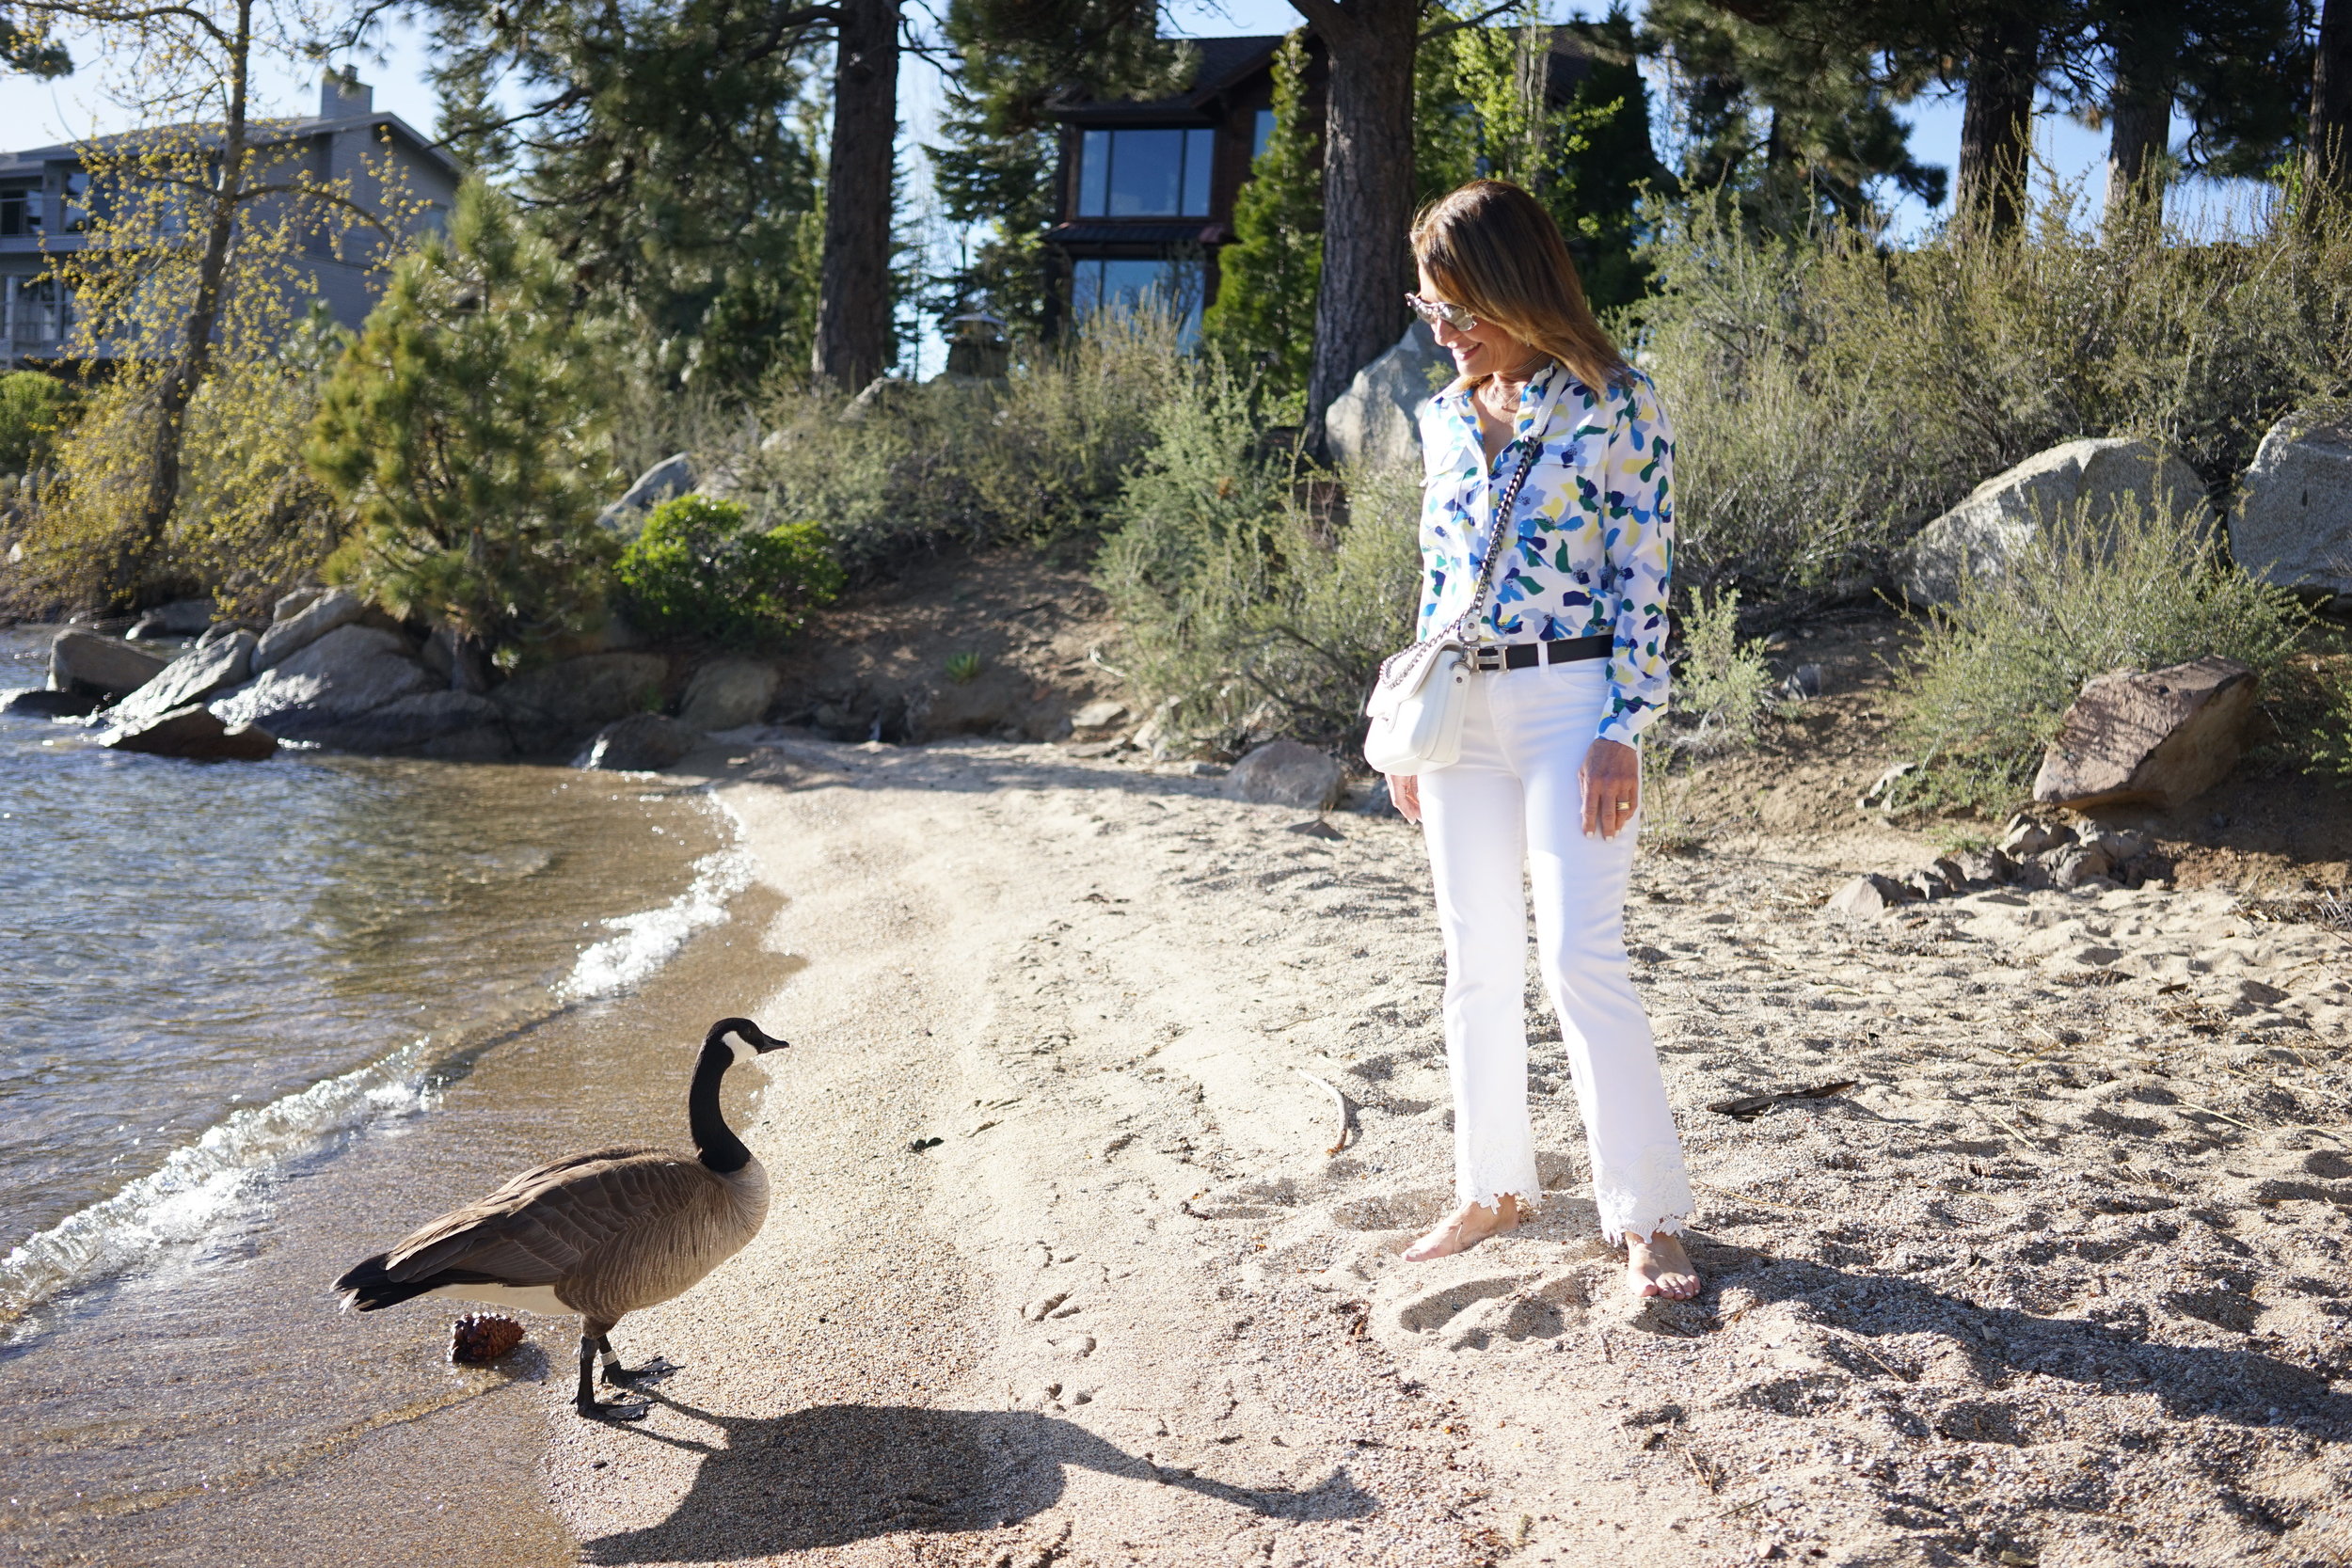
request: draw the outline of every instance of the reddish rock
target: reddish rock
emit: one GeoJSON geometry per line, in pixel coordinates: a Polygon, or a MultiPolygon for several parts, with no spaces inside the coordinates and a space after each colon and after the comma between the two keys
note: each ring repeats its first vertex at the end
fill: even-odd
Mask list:
{"type": "Polygon", "coordinates": [[[2258,684],[2250,669],[2233,660],[2211,657],[2148,673],[2113,673],[2091,679],[2064,717],[2059,734],[2046,752],[2032,793],[2038,802],[2077,809],[2133,803],[2170,809],[2211,788],[2231,771],[2242,754],[2244,727],[2255,705],[2258,684]]]}
{"type": "Polygon", "coordinates": [[[247,725],[229,726],[202,704],[193,704],[139,723],[116,728],[101,737],[101,743],[112,749],[196,760],[265,760],[276,752],[278,742],[265,731],[247,725]]]}

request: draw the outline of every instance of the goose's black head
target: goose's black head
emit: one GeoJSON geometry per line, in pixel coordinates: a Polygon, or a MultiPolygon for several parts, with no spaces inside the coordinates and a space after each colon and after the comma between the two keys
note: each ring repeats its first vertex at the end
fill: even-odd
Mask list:
{"type": "Polygon", "coordinates": [[[743,1018],[725,1018],[714,1023],[707,1033],[704,1048],[706,1052],[723,1046],[732,1051],[734,1060],[739,1063],[752,1060],[758,1054],[788,1047],[787,1041],[769,1036],[751,1021],[743,1018]]]}

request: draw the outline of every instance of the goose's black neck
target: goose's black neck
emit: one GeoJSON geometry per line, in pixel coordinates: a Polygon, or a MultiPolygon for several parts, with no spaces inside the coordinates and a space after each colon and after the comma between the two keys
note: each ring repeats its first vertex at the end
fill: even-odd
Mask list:
{"type": "Polygon", "coordinates": [[[690,1132],[703,1164],[722,1176],[741,1170],[751,1160],[751,1152],[726,1123],[722,1111],[720,1090],[725,1072],[735,1060],[734,1053],[724,1037],[725,1028],[713,1028],[700,1053],[690,1087],[689,1107],[690,1132]]]}

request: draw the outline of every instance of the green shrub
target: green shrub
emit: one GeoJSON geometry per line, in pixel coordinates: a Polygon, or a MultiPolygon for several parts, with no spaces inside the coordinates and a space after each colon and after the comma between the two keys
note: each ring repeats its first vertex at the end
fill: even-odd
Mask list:
{"type": "Polygon", "coordinates": [[[2185,544],[2178,524],[2153,506],[2119,507],[2112,523],[2090,527],[2082,516],[2042,525],[2006,573],[1964,578],[1955,605],[1925,615],[1915,660],[1903,681],[1909,707],[1904,729],[1923,766],[1897,786],[1896,804],[1945,801],[1996,812],[2011,804],[2031,777],[2064,712],[2090,677],[2118,669],[2153,670],[2216,654],[2244,662],[2269,685],[2281,674],[2310,619],[2290,596],[2229,565],[2206,547],[2185,544]]]}
{"type": "Polygon", "coordinates": [[[1149,700],[1167,705],[1165,722],[1181,735],[1230,748],[1248,733],[1280,732],[1334,746],[1360,736],[1360,704],[1380,660],[1411,640],[1419,564],[1414,522],[1419,476],[1416,472],[1349,473],[1343,490],[1326,480],[1295,483],[1290,455],[1262,451],[1250,388],[1215,357],[1188,367],[1152,421],[1153,445],[1119,497],[1097,577],[1122,626],[1127,668],[1149,700]]]}
{"type": "Polygon", "coordinates": [[[1657,291],[1619,325],[1677,424],[1677,568],[1692,581],[1735,580],[1764,590],[1860,588],[1885,573],[1893,548],[1981,482],[2048,446],[2081,436],[2144,436],[2179,451],[2223,500],[2269,424],[2291,406],[2352,391],[2352,211],[2340,198],[2317,198],[2298,211],[2276,203],[2241,239],[2205,244],[2178,230],[2093,230],[2063,197],[2043,203],[2020,235],[1997,241],[1952,230],[1912,249],[1887,249],[1873,233],[1834,224],[1793,239],[1759,240],[1713,203],[1659,207],[1643,254],[1657,291]]]}
{"type": "Polygon", "coordinates": [[[748,528],[748,511],[739,503],[691,493],[666,500],[653,510],[638,537],[625,549],[615,569],[627,611],[640,626],[660,635],[698,637],[725,645],[755,646],[777,642],[801,627],[809,610],[833,601],[846,581],[822,528],[815,523],[786,524],[763,531],[748,528]]]}
{"type": "Polygon", "coordinates": [[[19,475],[41,465],[53,436],[71,410],[74,400],[72,388],[64,382],[40,372],[22,371],[0,375],[0,474],[19,475]]]}
{"type": "Polygon", "coordinates": [[[1049,543],[1090,536],[1148,444],[1152,415],[1183,372],[1176,324],[1163,312],[1099,313],[1073,342],[1050,351],[1029,345],[1001,387],[886,383],[870,403],[854,405],[835,393],[795,387],[772,394],[756,408],[757,419],[729,428],[707,419],[673,450],[691,450],[707,467],[732,472],[757,522],[820,518],[853,579],[884,575],[914,558],[950,544],[1049,543]]]}
{"type": "Polygon", "coordinates": [[[1677,736],[1686,749],[1702,752],[1727,750],[1754,744],[1762,722],[1773,708],[1773,684],[1760,642],[1737,638],[1738,590],[1712,593],[1702,587],[1692,590],[1682,626],[1685,652],[1675,672],[1674,711],[1696,727],[1677,736]]]}
{"type": "Polygon", "coordinates": [[[596,521],[599,497],[614,485],[606,413],[615,381],[603,341],[573,314],[573,273],[549,242],[529,230],[508,198],[475,181],[461,189],[449,229],[399,260],[385,293],[330,376],[305,455],[316,475],[358,515],[359,526],[328,561],[326,573],[393,613],[445,626],[513,660],[524,646],[593,623],[600,611],[615,542],[596,521]]]}

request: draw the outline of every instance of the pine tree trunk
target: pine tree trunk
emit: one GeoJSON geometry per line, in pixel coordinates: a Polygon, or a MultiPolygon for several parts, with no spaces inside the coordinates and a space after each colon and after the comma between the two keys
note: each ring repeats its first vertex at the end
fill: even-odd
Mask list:
{"type": "Polygon", "coordinates": [[[1404,296],[1415,283],[1406,237],[1413,206],[1413,71],[1420,16],[1419,0],[1293,0],[1324,40],[1329,53],[1324,176],[1323,266],[1308,392],[1307,447],[1322,449],[1326,411],[1359,370],[1391,346],[1405,326],[1404,296]]]}
{"type": "Polygon", "coordinates": [[[215,185],[205,199],[207,218],[195,291],[179,352],[153,392],[154,418],[146,480],[131,531],[119,546],[107,576],[107,588],[118,601],[131,595],[163,541],[176,507],[183,467],[185,413],[210,370],[212,341],[218,325],[248,152],[247,98],[254,0],[238,0],[234,30],[229,39],[227,114],[215,185]]]}
{"type": "Polygon", "coordinates": [[[2148,8],[2148,13],[2134,18],[2114,42],[2113,81],[2109,96],[2110,149],[2106,166],[2106,210],[2109,225],[2153,216],[2161,212],[2161,187],[2151,182],[2161,170],[2156,162],[2169,150],[2170,120],[2185,31],[2183,17],[2148,8]]]}
{"type": "Polygon", "coordinates": [[[2314,186],[2327,185],[2343,194],[2352,195],[2352,0],[2324,0],[2314,57],[2306,156],[2308,179],[2314,186]]]}
{"type": "Polygon", "coordinates": [[[812,371],[817,378],[854,393],[882,373],[890,355],[891,330],[890,251],[893,212],[899,12],[898,0],[844,0],[836,51],[834,103],[812,371]]]}
{"type": "Polygon", "coordinates": [[[2040,61],[2040,30],[2033,17],[2014,11],[1994,18],[1979,37],[1969,61],[1958,166],[1956,217],[1963,224],[1994,236],[2015,230],[2023,215],[2040,61]]]}

